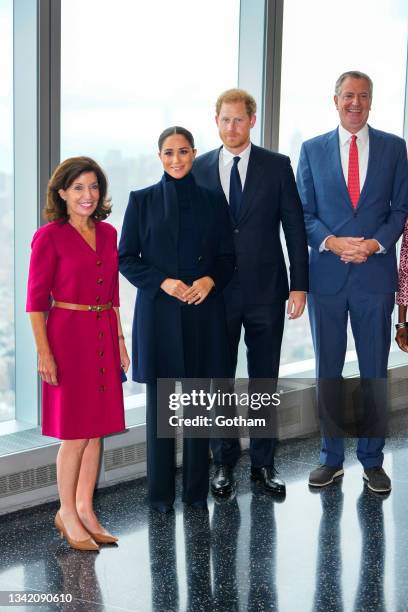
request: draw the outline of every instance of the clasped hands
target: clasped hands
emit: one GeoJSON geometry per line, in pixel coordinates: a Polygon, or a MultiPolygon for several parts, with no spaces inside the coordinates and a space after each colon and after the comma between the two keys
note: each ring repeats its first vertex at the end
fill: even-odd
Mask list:
{"type": "Polygon", "coordinates": [[[169,278],[165,279],[160,286],[163,291],[169,295],[178,299],[184,303],[199,305],[204,301],[215,284],[212,278],[207,276],[198,279],[190,286],[184,283],[182,280],[169,278]]]}
{"type": "Polygon", "coordinates": [[[362,263],[366,262],[368,258],[379,250],[379,243],[373,239],[364,239],[364,237],[339,237],[331,236],[326,240],[325,247],[338,256],[345,263],[362,263]]]}

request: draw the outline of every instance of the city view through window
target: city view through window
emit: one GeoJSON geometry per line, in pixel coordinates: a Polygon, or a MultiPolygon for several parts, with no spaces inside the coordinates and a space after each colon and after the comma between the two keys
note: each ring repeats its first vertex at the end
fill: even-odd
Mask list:
{"type": "Polygon", "coordinates": [[[0,7],[0,134],[0,287],[0,422],[14,418],[15,410],[15,356],[14,333],[14,211],[13,194],[13,27],[13,0],[1,0],[0,7]]]}
{"type": "MultiPolygon", "coordinates": [[[[175,4],[160,0],[147,3],[137,0],[121,0],[120,9],[109,0],[61,0],[61,159],[74,155],[90,155],[100,163],[108,177],[114,210],[109,220],[120,231],[129,191],[147,186],[160,179],[162,169],[157,154],[157,137],[169,125],[182,125],[193,131],[199,155],[220,145],[214,118],[214,103],[220,91],[238,85],[239,33],[240,0],[209,0],[205,4],[181,0],[175,4]],[[84,23],[92,25],[84,36],[84,23]]],[[[280,152],[290,155],[295,173],[302,140],[336,128],[338,118],[333,101],[334,80],[344,70],[357,69],[367,72],[374,80],[374,96],[369,122],[373,127],[402,135],[405,93],[407,5],[403,0],[362,0],[353,7],[353,20],[365,24],[354,39],[353,45],[336,43],[329,28],[321,28],[321,23],[336,21],[337,32],[349,33],[349,16],[342,6],[318,0],[311,5],[300,0],[285,0],[284,11],[279,147],[280,152]],[[387,39],[386,46],[378,42],[387,39]]],[[[0,0],[0,203],[2,213],[0,220],[0,422],[15,418],[14,265],[13,142],[13,0],[0,0]]],[[[281,374],[286,375],[314,369],[313,352],[307,312],[300,320],[286,322],[282,347],[281,374]]],[[[129,352],[131,348],[131,327],[136,290],[121,277],[121,311],[129,352]]],[[[241,342],[237,376],[246,376],[245,346],[241,342]]],[[[124,386],[127,397],[143,391],[140,385],[128,381],[124,386]]],[[[353,339],[349,333],[348,360],[355,360],[353,339]]]]}
{"type": "MultiPolygon", "coordinates": [[[[333,100],[335,80],[345,70],[359,70],[369,74],[374,83],[373,103],[368,123],[378,129],[403,136],[408,6],[404,0],[361,0],[353,5],[353,23],[364,23],[364,27],[358,29],[354,37],[350,27],[350,15],[343,5],[325,0],[316,0],[312,3],[301,0],[285,0],[284,7],[279,146],[280,152],[290,156],[295,173],[302,141],[334,129],[338,124],[338,116],[333,100]],[[336,23],[336,34],[333,38],[333,30],[320,24],[336,23]],[[378,44],[386,40],[388,44],[378,44]]],[[[299,370],[314,370],[314,356],[308,316],[306,312],[299,320],[286,322],[282,348],[281,370],[284,375],[289,375],[299,370]]],[[[355,360],[354,343],[351,332],[348,336],[348,360],[355,360]]],[[[391,350],[399,350],[394,342],[391,350]]],[[[400,350],[399,355],[404,358],[400,350]]]]}
{"type": "MultiPolygon", "coordinates": [[[[108,176],[113,209],[108,221],[120,230],[130,191],[148,186],[158,181],[163,173],[157,153],[157,139],[162,130],[172,125],[182,125],[194,134],[198,155],[220,145],[214,119],[216,97],[225,89],[237,86],[238,74],[239,0],[210,0],[205,3],[193,3],[188,0],[171,3],[161,0],[148,3],[131,0],[121,0],[121,11],[108,0],[62,0],[61,131],[61,159],[76,155],[89,155],[99,162],[108,176]],[[92,23],[94,27],[82,36],[82,23],[92,23]],[[208,44],[209,31],[213,40],[221,44],[208,44]]],[[[121,315],[129,351],[131,347],[131,330],[136,288],[120,277],[121,315]]],[[[140,392],[143,387],[131,382],[129,374],[123,390],[127,396],[140,392]]]]}

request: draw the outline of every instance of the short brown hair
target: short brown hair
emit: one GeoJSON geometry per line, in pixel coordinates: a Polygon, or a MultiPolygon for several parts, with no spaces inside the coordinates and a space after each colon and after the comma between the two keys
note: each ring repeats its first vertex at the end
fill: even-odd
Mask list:
{"type": "Polygon", "coordinates": [[[220,112],[223,103],[244,102],[246,107],[247,114],[251,117],[256,114],[257,107],[255,99],[246,91],[242,89],[237,88],[233,88],[225,91],[218,97],[216,104],[216,115],[218,116],[220,112]]]}
{"type": "Polygon", "coordinates": [[[69,188],[77,177],[86,172],[94,172],[97,178],[100,196],[96,209],[92,214],[91,218],[97,221],[106,219],[111,212],[110,200],[107,196],[108,183],[105,175],[102,169],[93,159],[83,156],[79,156],[67,159],[59,164],[53,173],[48,183],[47,196],[47,203],[43,210],[43,216],[48,221],[62,220],[66,222],[69,218],[66,203],[59,194],[59,190],[65,190],[69,188]]]}

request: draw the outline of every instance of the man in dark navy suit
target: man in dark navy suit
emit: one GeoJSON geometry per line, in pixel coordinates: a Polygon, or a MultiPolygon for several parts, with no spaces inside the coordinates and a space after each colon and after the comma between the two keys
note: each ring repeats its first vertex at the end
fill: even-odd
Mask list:
{"type": "MultiPolygon", "coordinates": [[[[278,375],[286,302],[288,317],[295,319],[303,314],[308,286],[308,255],[303,214],[289,158],[254,145],[250,140],[250,131],[256,120],[256,103],[252,96],[240,89],[232,89],[221,94],[216,103],[216,121],[223,146],[197,158],[192,169],[198,183],[218,192],[227,200],[233,225],[236,255],[236,267],[233,279],[224,291],[231,357],[233,362],[233,377],[236,371],[238,348],[242,325],[247,349],[248,379],[277,379],[278,375]],[[281,223],[284,231],[290,263],[290,291],[280,236],[281,223]]],[[[286,486],[276,475],[274,464],[275,438],[250,438],[251,478],[260,482],[267,491],[284,495],[286,486]]],[[[240,455],[239,439],[213,439],[212,450],[216,469],[211,484],[213,494],[220,495],[231,493],[233,486],[233,469],[240,455]]]]}

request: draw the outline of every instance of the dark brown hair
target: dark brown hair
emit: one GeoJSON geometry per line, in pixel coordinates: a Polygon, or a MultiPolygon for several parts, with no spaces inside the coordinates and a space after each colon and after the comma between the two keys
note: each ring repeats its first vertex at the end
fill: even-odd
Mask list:
{"type": "Polygon", "coordinates": [[[158,140],[158,144],[159,152],[161,152],[164,142],[168,137],[175,134],[179,134],[185,137],[189,143],[192,149],[195,149],[194,138],[191,132],[185,128],[180,126],[173,126],[164,130],[160,135],[158,140]]]}
{"type": "Polygon", "coordinates": [[[108,186],[106,177],[103,171],[100,167],[93,159],[83,156],[69,158],[60,163],[54,171],[48,183],[47,196],[47,203],[43,210],[43,216],[48,221],[53,221],[57,220],[68,221],[69,217],[65,200],[58,194],[59,190],[67,190],[72,184],[78,176],[85,172],[94,172],[97,178],[100,196],[96,209],[92,214],[91,218],[97,221],[106,219],[111,212],[110,200],[107,196],[107,190],[108,186]]]}

